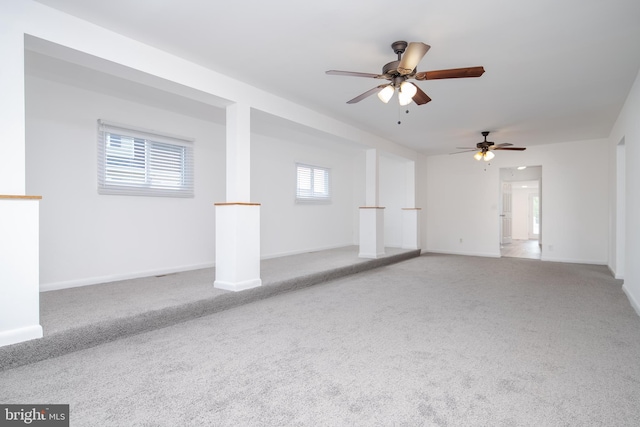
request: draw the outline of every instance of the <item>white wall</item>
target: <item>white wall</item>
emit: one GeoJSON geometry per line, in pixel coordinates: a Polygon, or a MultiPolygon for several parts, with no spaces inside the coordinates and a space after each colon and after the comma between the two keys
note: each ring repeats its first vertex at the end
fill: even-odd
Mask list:
{"type": "Polygon", "coordinates": [[[27,75],[26,94],[27,152],[27,191],[43,196],[40,206],[40,274],[41,289],[51,289],[212,266],[215,258],[214,202],[224,200],[224,127],[167,111],[27,75]],[[97,195],[97,118],[194,138],[195,172],[195,197],[190,199],[101,195],[97,195]]]}
{"type": "MultiPolygon", "coordinates": [[[[617,254],[624,257],[624,272],[614,271],[615,274],[625,277],[623,287],[636,311],[640,314],[640,266],[638,262],[640,255],[640,170],[637,166],[640,160],[640,73],[631,90],[609,138],[609,147],[610,165],[616,165],[615,155],[618,143],[624,139],[625,143],[625,213],[624,234],[626,235],[624,249],[624,254],[617,254]]],[[[615,197],[611,197],[610,208],[612,219],[609,223],[611,227],[610,232],[615,235],[616,226],[615,197]]],[[[612,195],[615,195],[616,183],[616,173],[610,173],[608,179],[609,189],[612,195]]],[[[617,264],[614,259],[609,259],[609,266],[614,269],[617,264]]],[[[612,239],[612,247],[617,243],[612,239]]]]}
{"type": "Polygon", "coordinates": [[[354,199],[354,193],[364,193],[363,181],[355,179],[355,165],[364,159],[353,149],[325,148],[320,145],[302,142],[295,142],[252,134],[251,139],[251,202],[261,203],[261,253],[264,258],[351,245],[355,244],[354,231],[358,226],[353,213],[358,211],[354,199]],[[332,198],[331,203],[295,203],[296,179],[296,170],[295,166],[296,162],[331,168],[331,184],[332,198]]]}
{"type": "Polygon", "coordinates": [[[500,152],[490,164],[475,161],[471,156],[462,154],[454,156],[432,156],[427,159],[427,251],[488,256],[499,256],[499,168],[522,165],[542,165],[542,214],[545,239],[543,259],[553,261],[606,264],[608,253],[608,208],[609,188],[607,184],[608,168],[606,140],[591,140],[530,147],[524,152],[500,152]]]}
{"type": "Polygon", "coordinates": [[[458,156],[443,155],[427,157],[427,205],[425,211],[427,219],[427,251],[486,256],[499,256],[498,233],[498,225],[499,167],[494,166],[485,168],[486,164],[480,164],[469,156],[458,156]]]}
{"type": "MultiPolygon", "coordinates": [[[[225,199],[225,134],[223,126],[123,99],[34,76],[27,76],[27,186],[29,193],[42,195],[40,259],[41,289],[47,290],[212,266],[215,259],[215,203],[225,199]],[[96,119],[103,119],[188,137],[195,138],[195,199],[97,195],[96,119]]],[[[251,133],[251,201],[261,203],[261,253],[263,258],[357,244],[357,198],[364,193],[364,180],[357,174],[363,171],[363,150],[339,147],[335,144],[325,147],[317,142],[295,142],[251,133]],[[328,204],[295,204],[295,162],[305,163],[332,168],[332,202],[328,204]]]]}

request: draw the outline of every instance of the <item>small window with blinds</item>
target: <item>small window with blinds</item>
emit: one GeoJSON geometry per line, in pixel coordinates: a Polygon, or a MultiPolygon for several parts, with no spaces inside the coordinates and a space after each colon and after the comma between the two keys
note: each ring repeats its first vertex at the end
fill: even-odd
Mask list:
{"type": "Polygon", "coordinates": [[[147,196],[194,197],[193,160],[193,140],[185,138],[161,134],[154,132],[121,125],[98,121],[98,194],[107,194],[147,196]]]}
{"type": "Polygon", "coordinates": [[[330,169],[322,167],[300,164],[296,164],[297,176],[297,181],[296,202],[331,202],[330,185],[330,169]]]}

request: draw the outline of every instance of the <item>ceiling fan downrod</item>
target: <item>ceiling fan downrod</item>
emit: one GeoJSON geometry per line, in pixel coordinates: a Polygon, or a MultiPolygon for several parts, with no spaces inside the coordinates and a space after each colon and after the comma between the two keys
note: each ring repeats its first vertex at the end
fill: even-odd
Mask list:
{"type": "Polygon", "coordinates": [[[408,43],[405,41],[397,41],[391,44],[391,46],[393,50],[398,56],[398,61],[402,60],[401,59],[401,56],[405,51],[407,47],[408,43]]]}

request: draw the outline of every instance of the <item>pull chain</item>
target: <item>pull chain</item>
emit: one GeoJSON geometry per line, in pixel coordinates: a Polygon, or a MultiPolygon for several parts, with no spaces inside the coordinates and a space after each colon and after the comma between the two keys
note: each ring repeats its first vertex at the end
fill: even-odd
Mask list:
{"type": "MultiPolygon", "coordinates": [[[[401,114],[402,106],[399,106],[398,111],[398,119],[397,124],[400,125],[401,125],[401,114]]],[[[409,114],[409,109],[406,109],[405,112],[405,114],[409,114]]]]}

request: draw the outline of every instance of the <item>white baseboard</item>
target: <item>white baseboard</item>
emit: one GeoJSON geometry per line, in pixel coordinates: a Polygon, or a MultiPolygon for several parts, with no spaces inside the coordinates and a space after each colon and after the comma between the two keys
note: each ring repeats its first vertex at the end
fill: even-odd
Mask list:
{"type": "Polygon", "coordinates": [[[631,293],[625,283],[625,284],[622,285],[622,290],[624,291],[628,298],[631,305],[639,316],[640,316],[640,303],[631,293]]]}
{"type": "Polygon", "coordinates": [[[607,266],[610,272],[615,279],[623,280],[624,278],[624,276],[620,274],[620,275],[616,273],[616,272],[612,266],[608,264],[607,265],[607,266]]]}
{"type": "Polygon", "coordinates": [[[563,263],[582,264],[601,265],[606,266],[608,261],[604,260],[590,260],[578,259],[556,258],[551,258],[545,257],[543,252],[541,259],[542,261],[555,262],[563,263]]]}
{"type": "Polygon", "coordinates": [[[385,252],[377,253],[368,253],[360,252],[358,255],[359,258],[376,259],[381,258],[385,256],[385,252]]]}
{"type": "Polygon", "coordinates": [[[261,279],[253,279],[240,282],[230,282],[218,280],[214,280],[214,287],[220,289],[237,292],[237,291],[241,291],[261,286],[262,284],[261,279]]]}
{"type": "Polygon", "coordinates": [[[33,325],[29,326],[0,332],[0,347],[30,340],[41,338],[43,337],[43,329],[41,325],[33,325]]]}
{"type": "Polygon", "coordinates": [[[207,263],[205,264],[200,264],[163,269],[142,271],[104,276],[93,277],[64,281],[40,284],[40,292],[44,292],[63,289],[100,284],[118,281],[169,274],[187,271],[214,267],[215,263],[207,263]]]}

